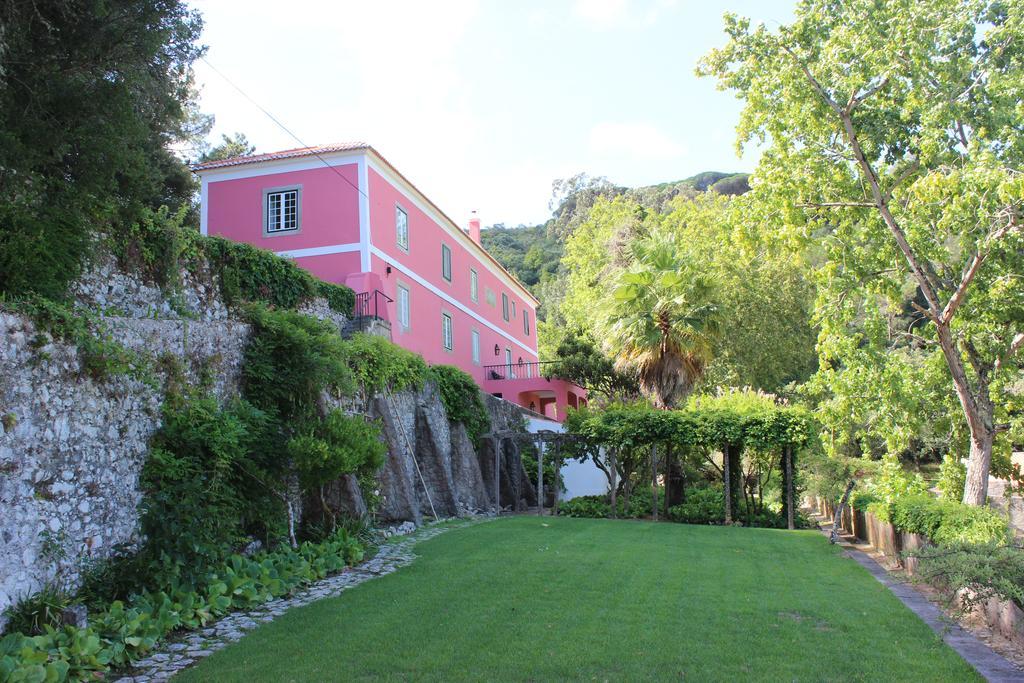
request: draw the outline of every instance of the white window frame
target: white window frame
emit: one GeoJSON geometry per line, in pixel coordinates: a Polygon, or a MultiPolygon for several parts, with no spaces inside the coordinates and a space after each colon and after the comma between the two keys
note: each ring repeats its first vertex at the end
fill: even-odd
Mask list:
{"type": "Polygon", "coordinates": [[[470,268],[470,297],[473,302],[479,302],[479,279],[478,272],[475,268],[470,268]]]}
{"type": "Polygon", "coordinates": [[[442,278],[450,284],[452,281],[452,252],[450,247],[446,244],[442,243],[441,247],[442,273],[442,278]]]}
{"type": "Polygon", "coordinates": [[[531,333],[530,326],[530,313],[529,309],[524,309],[523,314],[523,326],[524,334],[529,337],[531,333]]]}
{"type": "Polygon", "coordinates": [[[301,232],[302,216],[302,185],[291,185],[278,187],[264,188],[262,194],[263,237],[273,237],[283,235],[293,235],[301,232]],[[294,193],[296,206],[295,217],[295,226],[290,228],[276,229],[271,229],[272,214],[270,210],[270,203],[272,195],[282,195],[276,214],[276,219],[283,223],[285,204],[284,195],[294,193]]]}
{"type": "Polygon", "coordinates": [[[502,314],[503,320],[507,322],[510,321],[510,299],[507,293],[502,292],[502,314]]]}
{"type": "Polygon", "coordinates": [[[471,339],[472,361],[475,365],[480,365],[481,361],[480,350],[480,331],[474,328],[471,332],[471,339]]]}
{"type": "Polygon", "coordinates": [[[408,212],[400,205],[396,204],[395,218],[396,220],[396,245],[403,251],[409,253],[409,231],[408,212]],[[400,221],[400,217],[404,217],[404,227],[400,221]]]}
{"type": "Polygon", "coordinates": [[[506,346],[505,351],[506,379],[515,379],[513,360],[512,349],[506,346]]]}
{"type": "Polygon", "coordinates": [[[399,283],[396,287],[396,300],[397,305],[398,321],[402,330],[407,332],[410,328],[410,292],[408,287],[399,283]]]}
{"type": "Polygon", "coordinates": [[[514,319],[517,317],[517,306],[516,302],[513,298],[511,301],[511,318],[514,319]]]}
{"type": "Polygon", "coordinates": [[[452,316],[448,313],[442,312],[442,344],[446,351],[453,351],[453,325],[452,316]]]}

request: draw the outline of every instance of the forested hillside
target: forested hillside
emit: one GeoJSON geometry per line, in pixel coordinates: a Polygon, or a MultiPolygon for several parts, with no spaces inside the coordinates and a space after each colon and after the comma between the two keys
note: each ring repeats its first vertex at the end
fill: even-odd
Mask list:
{"type": "Polygon", "coordinates": [[[668,202],[680,195],[689,198],[708,190],[725,195],[739,195],[749,191],[748,174],[706,171],[685,179],[635,188],[629,188],[613,184],[603,177],[592,178],[583,173],[566,180],[557,180],[553,183],[552,218],[542,224],[511,227],[499,222],[482,231],[482,243],[499,261],[537,294],[541,293],[540,284],[556,275],[564,250],[565,240],[575,227],[585,220],[594,202],[600,197],[611,198],[622,196],[632,199],[649,210],[662,211],[668,202]]]}

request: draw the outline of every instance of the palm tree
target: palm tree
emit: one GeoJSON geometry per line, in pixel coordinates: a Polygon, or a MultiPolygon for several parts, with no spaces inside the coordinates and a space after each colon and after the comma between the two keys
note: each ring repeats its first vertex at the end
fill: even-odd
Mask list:
{"type": "Polygon", "coordinates": [[[650,236],[632,244],[632,265],[618,277],[603,305],[602,315],[606,347],[616,359],[617,368],[635,371],[644,392],[659,407],[672,408],[690,394],[713,356],[714,343],[718,335],[719,309],[715,301],[714,280],[701,270],[699,261],[687,259],[687,254],[666,237],[650,236]]]}

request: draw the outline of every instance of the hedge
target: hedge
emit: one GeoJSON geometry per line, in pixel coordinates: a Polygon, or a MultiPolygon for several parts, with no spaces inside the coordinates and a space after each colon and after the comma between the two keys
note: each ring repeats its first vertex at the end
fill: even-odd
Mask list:
{"type": "Polygon", "coordinates": [[[966,505],[958,501],[934,497],[928,494],[918,494],[899,497],[888,503],[869,492],[861,492],[850,498],[853,509],[870,512],[880,519],[891,523],[896,530],[907,533],[915,533],[926,537],[937,545],[1004,543],[1007,537],[1007,525],[1005,520],[991,508],[966,505]]]}

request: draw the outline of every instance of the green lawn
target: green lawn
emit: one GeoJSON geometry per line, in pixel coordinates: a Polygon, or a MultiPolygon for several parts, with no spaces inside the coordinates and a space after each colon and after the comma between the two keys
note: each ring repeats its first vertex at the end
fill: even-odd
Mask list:
{"type": "Polygon", "coordinates": [[[412,680],[474,681],[631,680],[878,680],[979,680],[974,671],[883,587],[818,533],[582,519],[515,517],[452,531],[419,545],[415,564],[326,600],[290,612],[202,662],[176,681],[291,681],[412,680]]]}

